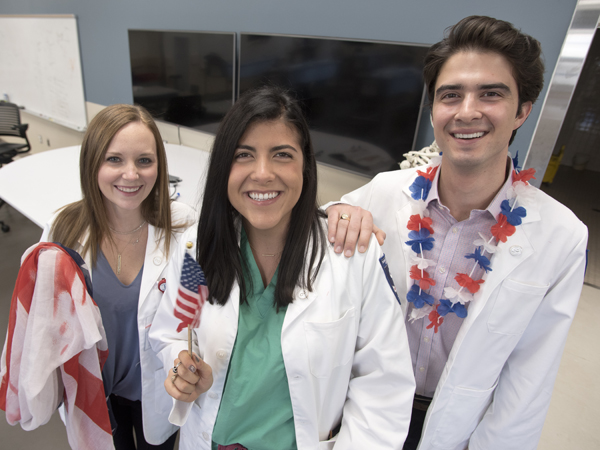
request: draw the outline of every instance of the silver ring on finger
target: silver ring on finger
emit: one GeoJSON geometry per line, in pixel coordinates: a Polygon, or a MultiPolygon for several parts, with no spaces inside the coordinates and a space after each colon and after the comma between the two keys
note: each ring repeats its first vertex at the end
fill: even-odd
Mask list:
{"type": "Polygon", "coordinates": [[[178,368],[180,364],[181,366],[181,361],[177,363],[173,368],[173,374],[178,374],[178,368]]]}
{"type": "Polygon", "coordinates": [[[344,213],[340,215],[340,220],[348,220],[348,221],[350,220],[350,216],[347,214],[344,213]]]}

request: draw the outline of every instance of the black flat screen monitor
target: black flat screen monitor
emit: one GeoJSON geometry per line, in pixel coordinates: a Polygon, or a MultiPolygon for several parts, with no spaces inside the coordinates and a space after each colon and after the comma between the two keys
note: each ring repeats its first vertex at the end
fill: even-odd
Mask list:
{"type": "Polygon", "coordinates": [[[215,132],[217,125],[234,103],[235,49],[235,33],[128,30],[131,66],[132,86],[134,103],[144,106],[157,119],[175,124],[210,132],[215,132]]]}
{"type": "Polygon", "coordinates": [[[424,84],[422,76],[423,60],[428,46],[385,42],[341,40],[337,39],[241,33],[240,38],[239,71],[239,93],[264,84],[273,84],[291,88],[304,104],[318,161],[371,177],[382,171],[398,169],[398,163],[404,159],[403,154],[413,149],[424,96],[424,84]]]}

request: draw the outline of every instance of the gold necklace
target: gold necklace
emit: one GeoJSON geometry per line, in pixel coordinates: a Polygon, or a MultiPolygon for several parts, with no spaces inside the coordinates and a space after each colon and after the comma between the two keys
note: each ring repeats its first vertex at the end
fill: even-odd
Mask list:
{"type": "Polygon", "coordinates": [[[279,252],[272,254],[267,254],[261,253],[251,245],[249,244],[251,248],[252,249],[257,252],[261,254],[261,256],[266,257],[275,257],[281,254],[283,250],[279,252]]]}
{"type": "MultiPolygon", "coordinates": [[[[122,254],[132,242],[134,246],[139,243],[139,240],[141,236],[141,233],[139,233],[134,243],[133,240],[133,235],[129,240],[123,250],[119,252],[118,246],[116,246],[117,254],[117,275],[120,275],[121,271],[122,263],[122,254]]],[[[133,231],[129,232],[120,232],[116,231],[109,227],[113,231],[118,234],[131,234],[137,231],[141,230],[142,226],[147,222],[145,221],[133,231]]]]}
{"type": "Polygon", "coordinates": [[[132,234],[139,230],[146,224],[146,220],[144,220],[141,224],[134,229],[130,231],[119,231],[109,226],[109,229],[113,232],[117,234],[124,235],[132,234]]]}

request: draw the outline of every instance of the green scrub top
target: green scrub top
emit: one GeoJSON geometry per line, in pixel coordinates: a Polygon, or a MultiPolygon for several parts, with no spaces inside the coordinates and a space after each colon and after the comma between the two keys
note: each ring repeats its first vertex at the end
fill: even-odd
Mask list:
{"type": "Polygon", "coordinates": [[[242,228],[240,250],[245,267],[249,269],[244,275],[247,288],[246,303],[240,304],[238,330],[232,354],[222,398],[213,433],[212,449],[217,450],[217,445],[241,444],[251,450],[278,450],[297,449],[296,442],[293,413],[288,384],[281,348],[281,331],[287,307],[279,308],[278,314],[274,305],[274,296],[278,273],[277,269],[269,285],[265,288],[245,233],[242,228]]]}

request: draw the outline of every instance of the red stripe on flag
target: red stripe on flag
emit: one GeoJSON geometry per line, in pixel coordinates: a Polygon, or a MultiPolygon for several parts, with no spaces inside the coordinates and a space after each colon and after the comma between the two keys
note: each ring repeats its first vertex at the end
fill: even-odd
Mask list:
{"type": "Polygon", "coordinates": [[[100,428],[107,433],[112,434],[103,385],[102,380],[87,370],[86,368],[79,364],[79,353],[64,364],[64,371],[71,376],[77,384],[77,392],[74,404],[84,413],[100,428]]]}
{"type": "Polygon", "coordinates": [[[189,306],[179,301],[179,298],[176,302],[176,308],[178,308],[184,311],[186,311],[193,315],[194,314],[195,314],[198,309],[198,306],[192,307],[189,306]]]}
{"type": "Polygon", "coordinates": [[[178,332],[180,332],[183,328],[187,327],[188,324],[191,325],[193,321],[193,319],[180,313],[176,310],[174,312],[174,316],[181,321],[176,330],[178,332]]]}
{"type": "Polygon", "coordinates": [[[181,290],[181,287],[178,292],[179,292],[179,294],[183,299],[196,304],[198,303],[198,298],[199,297],[190,295],[181,290]]]}

